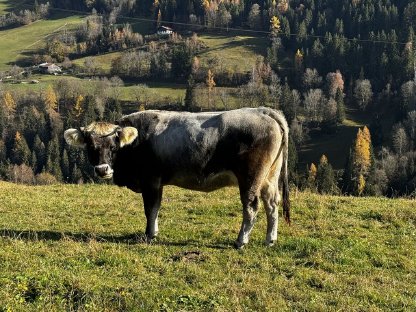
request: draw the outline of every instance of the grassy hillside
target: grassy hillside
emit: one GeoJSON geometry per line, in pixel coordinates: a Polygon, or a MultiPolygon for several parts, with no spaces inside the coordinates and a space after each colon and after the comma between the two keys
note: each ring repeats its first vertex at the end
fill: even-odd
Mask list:
{"type": "Polygon", "coordinates": [[[32,5],[33,7],[34,1],[28,0],[18,0],[14,1],[10,0],[0,0],[0,15],[2,15],[12,11],[19,11],[19,10],[31,8],[32,5]]]}
{"type": "Polygon", "coordinates": [[[203,64],[207,64],[209,59],[214,58],[218,59],[221,67],[226,68],[235,68],[237,72],[243,72],[250,71],[255,63],[258,56],[261,55],[265,55],[268,42],[268,39],[264,37],[234,35],[231,33],[227,33],[223,35],[213,34],[203,34],[198,37],[207,45],[207,50],[203,51],[199,56],[203,64]]]}
{"type": "Polygon", "coordinates": [[[289,227],[281,222],[277,246],[264,248],[265,218],[261,210],[249,245],[245,250],[237,251],[232,248],[241,220],[237,189],[231,188],[208,194],[199,193],[172,188],[166,188],[160,219],[161,235],[154,244],[148,245],[141,241],[145,221],[140,196],[122,188],[101,185],[29,187],[0,182],[0,311],[78,310],[93,311],[265,311],[339,311],[416,310],[416,286],[414,282],[416,271],[415,245],[416,241],[416,205],[414,201],[376,198],[328,197],[300,193],[293,197],[293,225],[289,227]]]}
{"type": "Polygon", "coordinates": [[[1,31],[0,34],[0,58],[0,70],[6,70],[11,66],[20,58],[25,55],[29,55],[35,51],[39,54],[39,49],[43,47],[47,41],[47,38],[57,32],[61,31],[66,27],[71,28],[82,22],[82,18],[78,16],[72,16],[66,17],[57,15],[52,19],[36,21],[28,25],[1,31]]]}

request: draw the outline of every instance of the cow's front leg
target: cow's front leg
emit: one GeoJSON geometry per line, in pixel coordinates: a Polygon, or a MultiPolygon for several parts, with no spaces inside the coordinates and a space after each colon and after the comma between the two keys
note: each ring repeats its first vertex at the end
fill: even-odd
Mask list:
{"type": "Polygon", "coordinates": [[[156,187],[152,187],[148,188],[142,190],[142,195],[144,204],[144,208],[147,221],[146,232],[145,231],[146,236],[146,240],[149,242],[158,235],[158,213],[160,208],[162,196],[163,189],[161,185],[156,187]]]}

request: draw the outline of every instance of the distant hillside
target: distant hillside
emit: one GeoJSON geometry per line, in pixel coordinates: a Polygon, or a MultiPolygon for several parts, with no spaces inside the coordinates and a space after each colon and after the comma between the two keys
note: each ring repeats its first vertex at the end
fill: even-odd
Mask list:
{"type": "Polygon", "coordinates": [[[278,244],[270,248],[263,246],[265,231],[265,217],[262,209],[253,232],[252,240],[245,250],[237,251],[232,248],[241,220],[241,211],[237,190],[231,188],[208,194],[192,192],[171,187],[166,188],[160,219],[160,236],[155,243],[149,245],[141,242],[145,222],[141,197],[126,189],[103,185],[60,185],[31,187],[0,182],[0,311],[78,310],[99,311],[290,311],[343,311],[396,310],[411,311],[416,309],[416,287],[414,281],[416,270],[415,245],[416,201],[398,199],[320,196],[303,193],[292,193],[293,213],[293,225],[289,228],[282,220],[280,224],[278,244]]]}

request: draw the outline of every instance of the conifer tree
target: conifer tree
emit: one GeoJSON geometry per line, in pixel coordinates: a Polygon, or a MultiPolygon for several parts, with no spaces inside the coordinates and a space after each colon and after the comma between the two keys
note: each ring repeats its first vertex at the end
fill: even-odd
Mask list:
{"type": "Polygon", "coordinates": [[[31,157],[31,153],[29,148],[24,137],[21,135],[19,131],[17,131],[15,135],[14,144],[12,150],[12,159],[13,163],[19,165],[24,164],[28,165],[31,157]]]}
{"type": "Polygon", "coordinates": [[[336,193],[336,188],[337,190],[336,184],[335,175],[332,167],[328,161],[327,157],[323,154],[320,159],[320,162],[317,169],[316,176],[316,183],[319,193],[324,194],[332,194],[336,193]]]}
{"type": "Polygon", "coordinates": [[[48,145],[47,154],[46,171],[52,174],[58,181],[62,181],[62,173],[60,165],[60,159],[59,142],[58,138],[55,136],[49,143],[48,145]]]}
{"type": "Polygon", "coordinates": [[[190,74],[186,90],[184,102],[185,108],[185,110],[190,111],[192,111],[194,107],[195,89],[195,84],[194,79],[192,74],[190,74]]]}
{"type": "Polygon", "coordinates": [[[46,164],[46,149],[44,144],[41,140],[38,134],[35,138],[34,143],[33,149],[36,155],[36,160],[37,160],[36,164],[36,168],[34,168],[34,172],[37,173],[41,172],[44,168],[46,164]]]}
{"type": "Polygon", "coordinates": [[[68,155],[66,149],[64,149],[62,155],[62,162],[61,166],[62,170],[63,180],[65,182],[70,182],[71,178],[70,167],[68,155]]]}
{"type": "Polygon", "coordinates": [[[35,151],[33,150],[31,154],[30,165],[35,175],[37,172],[36,173],[37,166],[37,159],[35,151]]]}

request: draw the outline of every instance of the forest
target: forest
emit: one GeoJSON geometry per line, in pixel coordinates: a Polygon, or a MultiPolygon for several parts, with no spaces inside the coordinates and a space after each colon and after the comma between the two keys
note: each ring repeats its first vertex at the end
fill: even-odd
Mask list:
{"type": "Polygon", "coordinates": [[[0,29],[9,29],[60,14],[85,14],[82,23],[70,31],[60,32],[49,38],[45,47],[21,59],[12,67],[0,73],[3,82],[8,76],[17,81],[32,74],[36,65],[43,62],[57,63],[72,76],[87,78],[90,84],[59,75],[45,90],[18,91],[0,82],[0,175],[3,180],[32,184],[97,182],[84,155],[64,144],[62,133],[65,128],[83,126],[95,120],[116,121],[122,114],[137,109],[161,108],[190,111],[230,109],[245,106],[269,106],[283,111],[291,127],[290,174],[292,186],[326,194],[416,196],[416,82],[415,45],[416,1],[370,0],[335,1],[313,0],[234,1],[150,0],[143,1],[127,0],[79,0],[75,1],[35,1],[24,10],[8,13],[0,17],[0,29]],[[219,56],[201,60],[201,53],[207,49],[200,35],[214,33],[222,36],[245,31],[263,38],[264,46],[249,70],[226,64],[219,56]],[[336,133],[348,122],[347,116],[352,110],[363,117],[363,127],[358,127],[353,142],[337,142],[350,145],[343,168],[332,168],[332,160],[323,154],[315,163],[301,159],[299,155],[304,143],[312,136],[318,141],[321,135],[336,133]],[[182,83],[186,89],[185,96],[174,101],[161,99],[151,102],[145,95],[146,83],[182,83]],[[120,89],[125,83],[135,83],[135,101],[127,103],[121,99],[120,89]],[[111,60],[108,71],[104,70],[93,56],[117,53],[111,60]],[[156,35],[156,29],[162,25],[174,28],[174,34],[164,39],[156,35]],[[135,21],[147,25],[141,32],[132,27],[135,21]],[[85,58],[81,67],[75,60],[85,58]]]}

